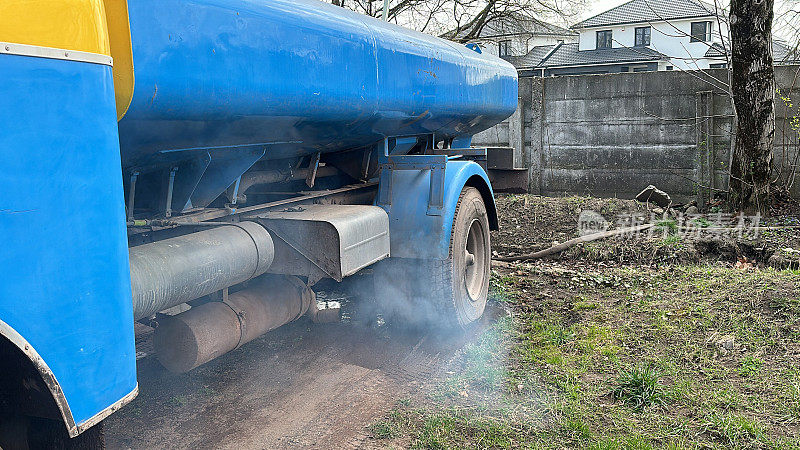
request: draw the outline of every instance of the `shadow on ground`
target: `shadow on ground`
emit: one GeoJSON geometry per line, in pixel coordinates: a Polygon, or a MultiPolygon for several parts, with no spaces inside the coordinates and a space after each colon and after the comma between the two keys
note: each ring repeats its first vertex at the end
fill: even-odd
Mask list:
{"type": "MultiPolygon", "coordinates": [[[[414,332],[372,321],[345,321],[334,324],[314,324],[305,319],[285,326],[186,374],[178,375],[166,371],[152,355],[141,358],[138,362],[139,397],[106,421],[106,439],[110,448],[289,448],[337,448],[360,447],[369,434],[367,426],[390,410],[398,399],[426,390],[446,373],[463,347],[483,332],[499,312],[485,314],[485,321],[469,334],[444,335],[430,332],[414,332]]],[[[139,341],[148,337],[140,331],[139,341]]]]}

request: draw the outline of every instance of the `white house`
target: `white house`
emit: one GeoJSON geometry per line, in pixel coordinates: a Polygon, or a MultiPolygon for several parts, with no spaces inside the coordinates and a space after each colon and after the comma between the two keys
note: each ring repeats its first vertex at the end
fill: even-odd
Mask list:
{"type": "MultiPolygon", "coordinates": [[[[693,70],[725,67],[728,49],[722,36],[727,37],[728,31],[724,20],[717,16],[715,7],[699,0],[632,0],[585,20],[571,27],[578,35],[578,43],[563,42],[530,48],[524,56],[508,56],[508,60],[518,68],[521,76],[539,76],[671,70],[693,70]]],[[[776,42],[774,46],[776,55],[786,53],[788,49],[776,42]]]]}
{"type": "MultiPolygon", "coordinates": [[[[478,37],[468,42],[479,44],[484,50],[497,54],[512,63],[518,69],[520,76],[540,76],[672,70],[693,70],[725,67],[730,49],[727,43],[728,29],[723,16],[718,16],[714,6],[698,0],[633,0],[587,19],[571,27],[571,31],[533,19],[513,16],[488,22],[478,37]]],[[[797,63],[800,58],[785,43],[775,40],[773,44],[773,57],[776,65],[797,63]]]]}
{"type": "MultiPolygon", "coordinates": [[[[501,57],[516,57],[525,55],[534,47],[552,46],[560,42],[577,42],[578,33],[552,24],[518,14],[510,14],[487,21],[476,38],[470,39],[466,43],[476,43],[485,51],[492,53],[501,57]]],[[[460,39],[466,35],[468,31],[461,31],[450,39],[460,39]]]]}
{"type": "Polygon", "coordinates": [[[724,54],[708,51],[723,43],[723,37],[729,34],[724,20],[719,20],[714,6],[697,0],[632,0],[624,4],[585,20],[571,27],[575,31],[579,32],[579,51],[585,51],[609,48],[623,48],[635,50],[641,48],[648,48],[668,57],[658,62],[658,70],[669,70],[676,68],[686,70],[705,69],[724,66],[726,61],[724,54]]]}

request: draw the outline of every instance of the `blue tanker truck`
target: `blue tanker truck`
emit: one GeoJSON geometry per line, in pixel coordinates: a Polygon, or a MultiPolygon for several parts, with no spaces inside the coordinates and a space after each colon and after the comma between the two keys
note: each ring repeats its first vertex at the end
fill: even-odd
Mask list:
{"type": "Polygon", "coordinates": [[[182,373],[241,346],[265,332],[305,315],[317,321],[330,319],[331,311],[317,309],[313,286],[324,279],[345,282],[350,275],[371,271],[380,294],[399,317],[437,327],[467,327],[482,315],[487,297],[491,253],[489,232],[499,226],[487,167],[492,167],[492,150],[471,148],[471,136],[508,118],[517,107],[517,75],[512,65],[486,53],[311,0],[5,0],[0,3],[0,316],[0,448],[99,445],[99,422],[137,396],[135,321],[153,326],[157,357],[167,369],[182,373]]]}

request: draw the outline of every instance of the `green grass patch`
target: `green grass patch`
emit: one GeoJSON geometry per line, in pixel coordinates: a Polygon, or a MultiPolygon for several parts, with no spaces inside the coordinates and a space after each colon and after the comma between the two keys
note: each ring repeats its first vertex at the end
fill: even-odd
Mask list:
{"type": "Polygon", "coordinates": [[[740,415],[728,413],[722,414],[715,412],[709,415],[705,430],[709,435],[720,443],[730,448],[760,448],[775,447],[775,445],[767,436],[761,425],[752,420],[740,415]]]}
{"type": "Polygon", "coordinates": [[[702,228],[706,228],[711,227],[712,223],[711,221],[704,217],[698,217],[694,219],[693,218],[692,223],[696,226],[702,228]]]}
{"type": "Polygon", "coordinates": [[[800,271],[761,269],[745,271],[719,265],[602,268],[584,270],[553,264],[513,266],[492,276],[492,292],[502,293],[504,306],[514,311],[461,351],[459,369],[438,384],[437,394],[423,399],[421,404],[404,404],[370,431],[376,439],[417,448],[595,448],[599,449],[700,448],[797,448],[800,441],[800,374],[795,355],[800,337],[800,271]]]}
{"type": "Polygon", "coordinates": [[[376,439],[390,439],[396,437],[400,434],[400,430],[393,421],[386,420],[376,422],[369,427],[372,437],[376,439]]]}
{"type": "Polygon", "coordinates": [[[744,377],[749,377],[757,375],[760,372],[763,365],[763,361],[759,359],[752,356],[747,356],[740,361],[739,366],[739,374],[744,377]]]}
{"type": "Polygon", "coordinates": [[[614,398],[622,402],[636,410],[640,410],[655,405],[662,405],[666,402],[667,396],[662,385],[660,383],[660,372],[651,364],[644,364],[624,371],[618,376],[617,385],[613,391],[614,398]]]}
{"type": "Polygon", "coordinates": [[[679,228],[677,222],[674,220],[671,219],[667,220],[663,220],[656,222],[654,227],[656,231],[662,232],[669,235],[673,235],[677,233],[679,228]]]}

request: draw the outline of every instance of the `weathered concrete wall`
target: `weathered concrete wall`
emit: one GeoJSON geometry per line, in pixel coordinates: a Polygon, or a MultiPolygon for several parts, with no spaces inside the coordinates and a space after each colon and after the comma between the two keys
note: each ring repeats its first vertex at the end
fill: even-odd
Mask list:
{"type": "Polygon", "coordinates": [[[800,166],[798,159],[800,147],[798,141],[800,126],[800,66],[785,66],[776,71],[776,84],[778,92],[776,96],[776,125],[774,159],[776,176],[789,184],[794,195],[800,198],[800,180],[796,179],[797,171],[800,166]]]}
{"type": "MultiPolygon", "coordinates": [[[[520,80],[520,107],[509,120],[475,137],[474,143],[484,145],[509,145],[518,150],[519,161],[530,169],[530,191],[544,195],[587,194],[602,196],[632,197],[648,184],[654,184],[681,199],[696,198],[707,199],[715,190],[727,188],[733,118],[730,99],[725,92],[727,73],[723,68],[705,72],[657,72],[541,78],[524,78],[520,80]]],[[[791,117],[797,115],[797,107],[788,108],[778,100],[776,140],[776,169],[781,166],[788,175],[797,164],[797,131],[791,127],[791,117]]],[[[797,67],[778,67],[778,84],[788,93],[793,80],[798,80],[790,95],[800,106],[800,81],[797,67]]]]}

